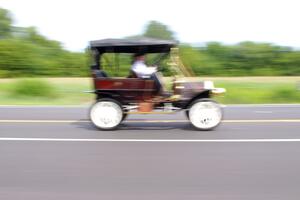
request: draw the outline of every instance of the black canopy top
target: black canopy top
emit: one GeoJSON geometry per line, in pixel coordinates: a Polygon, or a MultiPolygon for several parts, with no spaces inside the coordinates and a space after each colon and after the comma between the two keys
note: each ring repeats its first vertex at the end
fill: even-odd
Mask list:
{"type": "Polygon", "coordinates": [[[97,49],[100,54],[103,53],[109,52],[114,53],[158,53],[169,52],[171,48],[175,46],[177,42],[167,40],[163,40],[150,38],[140,38],[136,39],[107,39],[91,41],[90,44],[91,49],[97,49]]]}

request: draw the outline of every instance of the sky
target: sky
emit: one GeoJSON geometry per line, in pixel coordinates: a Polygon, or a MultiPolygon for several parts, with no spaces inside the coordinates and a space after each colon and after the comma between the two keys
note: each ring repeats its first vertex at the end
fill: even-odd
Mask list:
{"type": "Polygon", "coordinates": [[[37,27],[40,33],[51,39],[60,41],[66,49],[74,51],[81,51],[88,45],[88,41],[107,38],[120,38],[132,35],[141,34],[144,30],[147,23],[151,20],[155,20],[167,25],[170,29],[176,33],[176,37],[182,42],[197,44],[201,44],[211,41],[218,41],[227,44],[234,44],[243,41],[268,42],[286,46],[300,48],[300,28],[299,24],[300,16],[300,0],[147,0],[149,1],[141,0],[0,0],[0,7],[8,9],[12,12],[15,26],[23,26],[21,27],[33,26],[37,27]]]}

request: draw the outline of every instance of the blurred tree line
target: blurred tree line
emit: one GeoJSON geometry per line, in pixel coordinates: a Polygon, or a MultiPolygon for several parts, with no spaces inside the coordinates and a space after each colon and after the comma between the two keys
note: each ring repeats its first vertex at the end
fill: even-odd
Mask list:
{"type": "MultiPolygon", "coordinates": [[[[0,77],[19,77],[42,76],[61,76],[65,77],[72,76],[89,76],[88,57],[86,53],[78,52],[73,52],[65,50],[59,42],[50,40],[38,33],[34,27],[14,27],[12,18],[8,10],[0,9],[0,77]]],[[[201,47],[195,47],[188,44],[179,44],[181,57],[184,64],[192,68],[196,75],[203,76],[281,76],[300,75],[300,51],[288,47],[284,47],[266,43],[243,42],[235,45],[226,45],[216,42],[211,42],[201,47]]],[[[146,25],[144,33],[141,36],[163,39],[177,40],[174,34],[166,25],[156,21],[151,21],[146,25]]],[[[170,71],[164,68],[165,75],[170,75],[170,71]]],[[[122,74],[126,74],[128,69],[128,65],[122,74]]],[[[122,70],[122,61],[121,66],[120,70],[122,70]]],[[[132,36],[132,38],[140,36],[132,36]]]]}
{"type": "Polygon", "coordinates": [[[50,40],[38,33],[34,27],[14,27],[12,24],[13,22],[10,14],[8,10],[0,8],[0,77],[16,77],[51,76],[86,76],[90,73],[87,67],[87,56],[83,53],[72,52],[65,50],[59,42],[52,40],[50,40]]]}
{"type": "MultiPolygon", "coordinates": [[[[216,76],[300,76],[300,51],[287,47],[280,46],[268,43],[256,43],[247,41],[232,45],[225,45],[218,42],[210,42],[202,47],[195,47],[188,44],[179,44],[181,58],[185,66],[192,68],[195,74],[199,76],[203,75],[216,76]]],[[[144,35],[154,38],[176,40],[173,32],[165,25],[155,21],[151,21],[146,27],[144,35]]]]}
{"type": "Polygon", "coordinates": [[[300,52],[288,47],[284,47],[266,43],[242,42],[235,45],[226,45],[216,42],[211,42],[206,44],[206,46],[197,48],[186,45],[181,45],[181,52],[183,61],[185,65],[190,66],[197,75],[227,76],[300,76],[300,52]]]}

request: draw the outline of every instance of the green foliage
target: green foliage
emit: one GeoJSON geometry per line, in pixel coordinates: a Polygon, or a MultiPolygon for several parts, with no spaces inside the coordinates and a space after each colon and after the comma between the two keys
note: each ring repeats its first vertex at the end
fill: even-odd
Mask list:
{"type": "MultiPolygon", "coordinates": [[[[81,91],[91,90],[93,86],[89,78],[62,78],[38,79],[44,83],[36,82],[36,78],[30,78],[25,81],[35,81],[34,86],[30,86],[26,83],[19,83],[24,81],[18,79],[0,80],[0,104],[20,105],[31,104],[39,105],[78,104],[84,104],[91,103],[94,99],[94,94],[84,93],[81,91]],[[39,92],[32,92],[30,89],[38,87],[39,92]],[[24,93],[29,92],[28,91],[34,94],[24,96],[24,93]],[[45,83],[53,89],[42,86],[45,83]],[[47,94],[54,94],[48,97],[47,94]],[[24,89],[15,89],[20,87],[24,89]],[[45,93],[46,90],[49,93],[45,93]]],[[[227,91],[224,96],[217,96],[217,100],[224,104],[251,103],[300,103],[300,92],[298,87],[297,89],[297,84],[299,84],[299,77],[269,77],[265,80],[261,78],[257,79],[251,77],[241,78],[230,78],[216,78],[214,79],[216,87],[224,87],[227,91]]],[[[165,83],[171,87],[171,83],[165,79],[165,83]]]]}
{"type": "Polygon", "coordinates": [[[87,76],[89,72],[87,64],[87,56],[83,53],[75,53],[64,50],[59,46],[58,47],[57,42],[50,43],[50,41],[46,41],[50,44],[43,44],[43,45],[32,42],[31,41],[19,38],[14,38],[12,39],[0,40],[0,77],[23,77],[46,76],[87,76]]]}
{"type": "Polygon", "coordinates": [[[300,51],[290,49],[286,47],[282,47],[266,43],[243,42],[236,45],[225,45],[215,42],[210,42],[205,47],[197,48],[186,45],[181,47],[181,54],[183,62],[188,66],[191,66],[196,75],[233,76],[266,76],[291,75],[296,76],[300,75],[300,51]]]}
{"type": "Polygon", "coordinates": [[[192,47],[188,45],[181,45],[180,48],[180,56],[182,61],[185,66],[190,68],[196,75],[207,75],[205,74],[215,75],[219,74],[222,69],[220,63],[210,55],[206,53],[201,52],[199,49],[192,47]]]}
{"type": "Polygon", "coordinates": [[[25,79],[0,79],[0,105],[74,105],[91,103],[94,99],[94,94],[90,93],[84,93],[83,91],[91,90],[92,84],[89,78],[38,78],[40,79],[32,78],[27,78],[25,79]],[[34,90],[30,89],[34,87],[34,90]],[[24,80],[26,82],[24,85],[24,80]],[[28,81],[30,82],[28,85],[28,81]]]}
{"type": "Polygon", "coordinates": [[[282,82],[277,80],[264,82],[261,81],[251,80],[251,77],[249,77],[249,81],[243,80],[245,81],[216,81],[215,83],[217,87],[223,87],[227,89],[226,94],[222,97],[217,97],[217,100],[223,103],[228,104],[253,104],[258,103],[256,104],[263,103],[300,103],[300,92],[295,86],[295,81],[290,81],[282,82]]]}
{"type": "Polygon", "coordinates": [[[8,10],[0,8],[0,39],[3,38],[9,37],[11,35],[11,31],[12,19],[8,10]]]}
{"type": "Polygon", "coordinates": [[[17,97],[46,97],[48,98],[55,97],[57,93],[53,87],[45,81],[33,79],[23,79],[25,80],[20,80],[14,83],[12,87],[10,92],[12,96],[17,97]]]}
{"type": "Polygon", "coordinates": [[[109,76],[114,77],[128,77],[132,62],[132,56],[129,54],[122,53],[120,54],[106,53],[102,55],[100,62],[103,69],[107,74],[109,76]]]}
{"type": "Polygon", "coordinates": [[[293,100],[295,102],[300,102],[300,93],[299,89],[297,92],[296,88],[288,87],[277,87],[273,92],[271,97],[272,99],[276,99],[276,101],[282,103],[293,100]]]}
{"type": "Polygon", "coordinates": [[[169,40],[173,40],[175,39],[174,34],[167,26],[159,22],[155,21],[150,21],[148,25],[147,24],[146,29],[143,35],[143,36],[153,38],[164,39],[169,40]]]}
{"type": "Polygon", "coordinates": [[[64,50],[59,42],[52,40],[50,40],[38,33],[35,27],[22,28],[24,27],[12,27],[12,21],[8,11],[0,8],[0,77],[24,77],[47,76],[89,76],[89,69],[87,65],[87,55],[84,53],[77,53],[64,50]]]}

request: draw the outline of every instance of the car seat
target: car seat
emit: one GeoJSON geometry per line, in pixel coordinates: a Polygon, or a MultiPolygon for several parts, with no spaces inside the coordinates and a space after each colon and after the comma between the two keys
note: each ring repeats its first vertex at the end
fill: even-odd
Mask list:
{"type": "Polygon", "coordinates": [[[96,78],[104,78],[108,77],[107,73],[102,70],[94,70],[94,72],[93,72],[96,78]]]}

